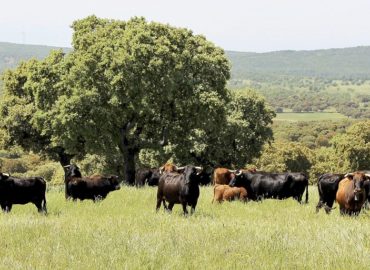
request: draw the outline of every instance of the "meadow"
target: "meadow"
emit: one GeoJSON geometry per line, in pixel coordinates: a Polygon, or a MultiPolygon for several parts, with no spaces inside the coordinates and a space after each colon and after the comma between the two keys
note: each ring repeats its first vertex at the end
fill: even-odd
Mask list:
{"type": "Polygon", "coordinates": [[[349,118],[344,115],[339,113],[333,112],[317,112],[297,113],[286,112],[282,113],[277,113],[275,119],[274,117],[274,121],[286,121],[290,122],[309,121],[315,121],[336,120],[347,119],[349,118]]]}
{"type": "Polygon", "coordinates": [[[180,205],[175,205],[173,214],[164,213],[163,208],[156,214],[155,210],[156,188],[147,187],[140,189],[124,186],[118,191],[111,193],[106,200],[96,203],[89,201],[77,202],[65,201],[62,188],[52,188],[47,194],[49,215],[39,215],[33,205],[15,206],[10,214],[0,214],[0,269],[366,269],[370,264],[370,227],[369,216],[365,211],[358,217],[341,217],[337,208],[329,216],[322,212],[315,214],[315,208],[318,196],[316,186],[310,187],[310,203],[301,205],[291,199],[281,201],[275,200],[266,200],[261,202],[211,204],[213,187],[202,187],[199,201],[195,214],[189,217],[183,217],[180,205]]]}

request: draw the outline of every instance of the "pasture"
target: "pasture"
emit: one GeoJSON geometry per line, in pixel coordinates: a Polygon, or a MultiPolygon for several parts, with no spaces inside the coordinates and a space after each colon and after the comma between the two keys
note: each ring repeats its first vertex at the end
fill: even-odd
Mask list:
{"type": "Polygon", "coordinates": [[[310,202],[306,205],[300,205],[291,198],[283,201],[269,200],[262,202],[211,204],[213,191],[212,187],[202,187],[200,198],[195,214],[186,218],[182,215],[181,206],[175,205],[173,214],[165,213],[162,207],[159,213],[155,213],[156,188],[147,187],[140,189],[125,187],[108,195],[107,199],[96,204],[91,201],[77,202],[65,201],[63,188],[52,188],[47,194],[49,215],[45,216],[37,214],[36,207],[30,204],[25,206],[15,205],[11,214],[0,214],[0,269],[367,269],[370,264],[370,216],[364,212],[358,217],[340,217],[338,208],[330,215],[326,215],[323,210],[318,214],[314,213],[318,198],[317,187],[310,187],[310,202]]]}
{"type": "Polygon", "coordinates": [[[335,120],[345,119],[349,118],[342,114],[333,112],[317,112],[297,113],[286,112],[282,113],[277,113],[275,118],[272,120],[277,121],[286,121],[290,122],[307,121],[314,121],[335,120]]]}

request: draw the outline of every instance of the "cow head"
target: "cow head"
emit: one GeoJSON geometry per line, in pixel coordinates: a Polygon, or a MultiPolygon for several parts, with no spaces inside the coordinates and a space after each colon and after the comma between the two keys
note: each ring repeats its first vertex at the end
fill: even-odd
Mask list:
{"type": "Polygon", "coordinates": [[[232,175],[229,184],[230,187],[241,186],[241,185],[244,180],[244,175],[242,171],[243,170],[236,170],[232,175]]]}
{"type": "Polygon", "coordinates": [[[199,174],[201,173],[202,169],[202,167],[199,167],[188,165],[184,167],[184,171],[183,172],[185,176],[185,182],[186,184],[190,183],[194,183],[199,184],[199,178],[200,180],[199,174]]]}
{"type": "Polygon", "coordinates": [[[162,174],[165,172],[177,172],[178,170],[184,168],[182,167],[178,168],[177,166],[171,163],[166,163],[166,164],[159,168],[159,173],[162,174]]]}
{"type": "Polygon", "coordinates": [[[355,172],[353,173],[349,173],[344,176],[352,181],[353,181],[353,187],[354,197],[355,201],[358,201],[361,193],[362,193],[366,190],[364,190],[364,185],[365,181],[370,179],[370,174],[366,174],[361,172],[355,172]]]}
{"type": "Polygon", "coordinates": [[[78,178],[82,177],[80,170],[80,169],[76,164],[72,164],[70,165],[64,166],[65,173],[65,177],[66,179],[72,177],[80,177],[78,178]]]}
{"type": "Polygon", "coordinates": [[[114,175],[112,176],[110,176],[109,179],[111,186],[114,190],[119,190],[120,188],[119,177],[114,175]]]}

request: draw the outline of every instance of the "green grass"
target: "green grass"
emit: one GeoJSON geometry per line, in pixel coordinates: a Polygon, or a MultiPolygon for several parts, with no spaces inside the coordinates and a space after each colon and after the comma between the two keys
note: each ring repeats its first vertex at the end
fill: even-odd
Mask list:
{"type": "Polygon", "coordinates": [[[278,113],[275,115],[277,115],[274,121],[288,121],[292,122],[305,121],[313,121],[332,120],[336,120],[345,119],[349,118],[344,115],[339,113],[325,112],[302,113],[295,113],[286,112],[282,113],[278,113]]]}
{"type": "Polygon", "coordinates": [[[172,214],[165,213],[162,208],[158,214],[154,211],[156,189],[147,187],[139,190],[131,187],[124,187],[120,190],[112,193],[103,201],[99,203],[88,201],[74,203],[65,201],[62,190],[53,190],[47,193],[49,216],[39,215],[33,205],[15,206],[10,214],[0,214],[0,269],[367,269],[370,264],[370,229],[369,214],[363,213],[357,218],[340,216],[337,209],[330,215],[326,215],[323,211],[318,214],[314,213],[317,200],[316,186],[310,188],[310,204],[300,205],[291,199],[282,201],[267,200],[262,203],[252,202],[245,204],[239,202],[225,203],[221,205],[211,203],[212,187],[202,188],[199,204],[194,215],[186,218],[182,216],[181,206],[176,205],[172,214]]]}

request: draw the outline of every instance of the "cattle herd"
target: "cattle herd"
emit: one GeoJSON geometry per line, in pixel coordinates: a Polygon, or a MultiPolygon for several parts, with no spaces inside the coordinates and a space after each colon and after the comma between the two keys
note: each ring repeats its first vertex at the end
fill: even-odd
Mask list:
{"type": "MultiPolygon", "coordinates": [[[[140,169],[136,172],[135,181],[136,188],[146,185],[157,186],[156,210],[158,211],[163,203],[164,210],[171,212],[175,204],[181,204],[185,215],[189,214],[187,209],[188,205],[192,214],[195,210],[200,193],[199,185],[212,184],[214,193],[212,202],[219,202],[237,200],[245,202],[249,200],[260,201],[267,198],[280,199],[292,198],[301,204],[305,192],[304,202],[308,204],[308,177],[303,173],[270,173],[253,170],[232,170],[225,168],[216,168],[211,172],[207,172],[200,167],[188,165],[183,167],[178,167],[170,162],[160,168],[140,169]]],[[[328,214],[333,208],[334,200],[338,203],[341,214],[358,215],[363,207],[370,199],[370,171],[360,171],[352,173],[340,174],[327,173],[319,176],[318,181],[319,202],[316,207],[316,213],[323,207],[328,214]]],[[[0,173],[0,206],[4,212],[10,212],[13,204],[20,204],[33,203],[41,213],[47,213],[46,202],[46,181],[41,177],[18,178],[6,173],[0,173]]],[[[65,173],[65,197],[74,201],[88,199],[95,201],[105,199],[109,192],[120,189],[120,183],[118,177],[113,175],[109,176],[95,175],[83,177],[78,166],[74,164],[64,167],[65,173]]]]}

